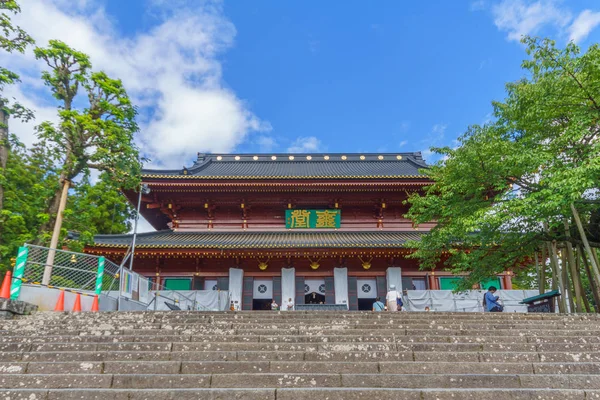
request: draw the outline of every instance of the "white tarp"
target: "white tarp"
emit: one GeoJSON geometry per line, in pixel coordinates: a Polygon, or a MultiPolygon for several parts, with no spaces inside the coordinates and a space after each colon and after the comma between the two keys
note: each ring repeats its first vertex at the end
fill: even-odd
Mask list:
{"type": "Polygon", "coordinates": [[[241,309],[242,301],[243,277],[243,270],[238,268],[229,268],[229,285],[230,301],[234,302],[234,304],[238,304],[241,309]]]}
{"type": "MultiPolygon", "coordinates": [[[[406,311],[424,311],[425,307],[430,307],[431,311],[464,312],[480,312],[484,311],[482,304],[483,296],[487,291],[477,290],[455,293],[449,290],[408,290],[406,296],[403,296],[404,307],[406,311]]],[[[504,312],[527,312],[527,306],[519,303],[525,298],[538,295],[538,290],[499,290],[495,293],[500,297],[501,302],[504,306],[504,312]]]]}
{"type": "Polygon", "coordinates": [[[273,299],[273,279],[255,279],[253,282],[253,299],[273,299]]]}
{"type": "MultiPolygon", "coordinates": [[[[183,310],[212,311],[224,311],[229,309],[229,292],[213,290],[185,291],[172,291],[160,292],[160,295],[157,299],[156,310],[171,310],[164,303],[169,303],[177,306],[183,310]]],[[[153,303],[147,306],[149,310],[154,310],[155,305],[153,303]]],[[[148,296],[153,299],[155,292],[151,291],[148,296]]]]}
{"type": "Polygon", "coordinates": [[[150,298],[148,294],[149,290],[149,280],[140,276],[138,282],[139,287],[138,291],[139,295],[139,301],[143,303],[148,304],[150,300],[150,298]]]}
{"type": "Polygon", "coordinates": [[[398,293],[402,293],[402,289],[401,268],[399,267],[389,267],[386,271],[387,291],[390,291],[391,285],[395,285],[395,289],[398,293]]]}
{"type": "Polygon", "coordinates": [[[348,304],[348,281],[347,268],[334,268],[334,282],[335,300],[335,304],[348,304]]]}
{"type": "MultiPolygon", "coordinates": [[[[228,299],[229,295],[227,291],[220,291],[210,289],[212,290],[195,291],[195,299],[197,303],[197,308],[201,311],[205,310],[210,311],[223,311],[229,309],[229,304],[228,299]]],[[[183,293],[187,295],[187,291],[183,293]]],[[[191,297],[192,291],[189,297],[191,297]]]]}
{"type": "Polygon", "coordinates": [[[292,300],[292,304],[296,305],[295,296],[295,268],[282,268],[281,273],[281,287],[282,299],[281,310],[287,310],[288,300],[290,297],[292,300]]]}
{"type": "Polygon", "coordinates": [[[375,299],[377,296],[377,286],[376,279],[357,279],[357,298],[370,298],[375,299]]]}

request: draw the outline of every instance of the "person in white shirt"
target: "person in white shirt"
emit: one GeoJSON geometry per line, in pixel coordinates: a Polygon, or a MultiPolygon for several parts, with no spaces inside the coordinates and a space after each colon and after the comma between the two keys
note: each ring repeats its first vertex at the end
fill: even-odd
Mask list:
{"type": "Polygon", "coordinates": [[[271,310],[278,310],[279,308],[278,304],[276,303],[274,299],[273,298],[271,305],[271,310]]]}
{"type": "Polygon", "coordinates": [[[386,296],[387,308],[389,311],[398,311],[397,299],[400,296],[396,289],[395,285],[390,285],[390,289],[387,294],[386,296]]]}
{"type": "Polygon", "coordinates": [[[293,302],[291,298],[289,298],[287,304],[287,311],[291,311],[294,310],[294,306],[293,302]]]}

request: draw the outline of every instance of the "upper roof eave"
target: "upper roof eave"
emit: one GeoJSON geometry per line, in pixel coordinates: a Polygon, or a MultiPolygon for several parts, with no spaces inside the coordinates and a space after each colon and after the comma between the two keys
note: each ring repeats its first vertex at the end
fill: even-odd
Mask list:
{"type": "Polygon", "coordinates": [[[193,166],[175,170],[143,169],[142,178],[159,179],[227,180],[288,180],[311,179],[333,180],[360,179],[412,179],[427,178],[420,170],[429,168],[419,151],[414,153],[332,153],[310,154],[204,154],[200,153],[193,166]]]}

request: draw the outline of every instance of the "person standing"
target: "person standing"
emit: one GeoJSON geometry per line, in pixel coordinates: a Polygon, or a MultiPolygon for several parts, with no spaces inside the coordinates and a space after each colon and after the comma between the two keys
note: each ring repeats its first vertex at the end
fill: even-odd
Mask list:
{"type": "Polygon", "coordinates": [[[275,300],[273,298],[271,305],[271,310],[276,311],[280,308],[279,307],[275,300]]]}
{"type": "Polygon", "coordinates": [[[493,286],[489,286],[488,291],[484,296],[484,303],[486,307],[488,312],[503,312],[503,307],[498,301],[500,296],[496,296],[495,293],[497,290],[497,288],[493,286]]]}
{"type": "Polygon", "coordinates": [[[380,297],[377,297],[375,302],[374,302],[372,307],[372,311],[377,312],[379,312],[384,311],[385,307],[384,303],[382,302],[381,301],[380,297]]]}
{"type": "Polygon", "coordinates": [[[389,311],[398,311],[398,299],[400,296],[396,289],[395,285],[390,285],[390,289],[387,294],[386,297],[387,307],[389,311]]]}
{"type": "Polygon", "coordinates": [[[290,299],[289,297],[286,308],[288,312],[289,311],[293,311],[294,309],[294,304],[291,297],[290,299]]]}

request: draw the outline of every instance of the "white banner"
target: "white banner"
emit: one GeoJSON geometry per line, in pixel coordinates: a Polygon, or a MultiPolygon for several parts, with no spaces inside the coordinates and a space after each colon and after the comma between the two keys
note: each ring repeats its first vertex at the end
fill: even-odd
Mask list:
{"type": "Polygon", "coordinates": [[[375,299],[377,296],[377,286],[376,279],[357,279],[357,298],[370,298],[375,299]]]}
{"type": "Polygon", "coordinates": [[[238,268],[229,268],[229,286],[230,300],[241,309],[242,301],[243,279],[243,270],[238,268]]]}
{"type": "Polygon", "coordinates": [[[348,304],[348,279],[347,268],[334,268],[334,282],[335,300],[335,304],[348,304]]]}
{"type": "Polygon", "coordinates": [[[387,290],[389,292],[392,285],[395,285],[395,289],[398,293],[402,293],[401,267],[389,267],[386,272],[387,290]]]}
{"type": "Polygon", "coordinates": [[[312,293],[316,293],[321,295],[325,295],[325,283],[324,279],[306,279],[305,282],[305,295],[312,293]]]}
{"type": "Polygon", "coordinates": [[[292,298],[292,304],[294,307],[296,303],[295,298],[295,268],[282,268],[281,277],[281,287],[282,299],[281,310],[287,310],[288,303],[289,303],[288,299],[292,298]]]}
{"type": "Polygon", "coordinates": [[[272,279],[268,280],[259,280],[255,279],[253,282],[253,299],[273,299],[273,283],[272,279]]]}

